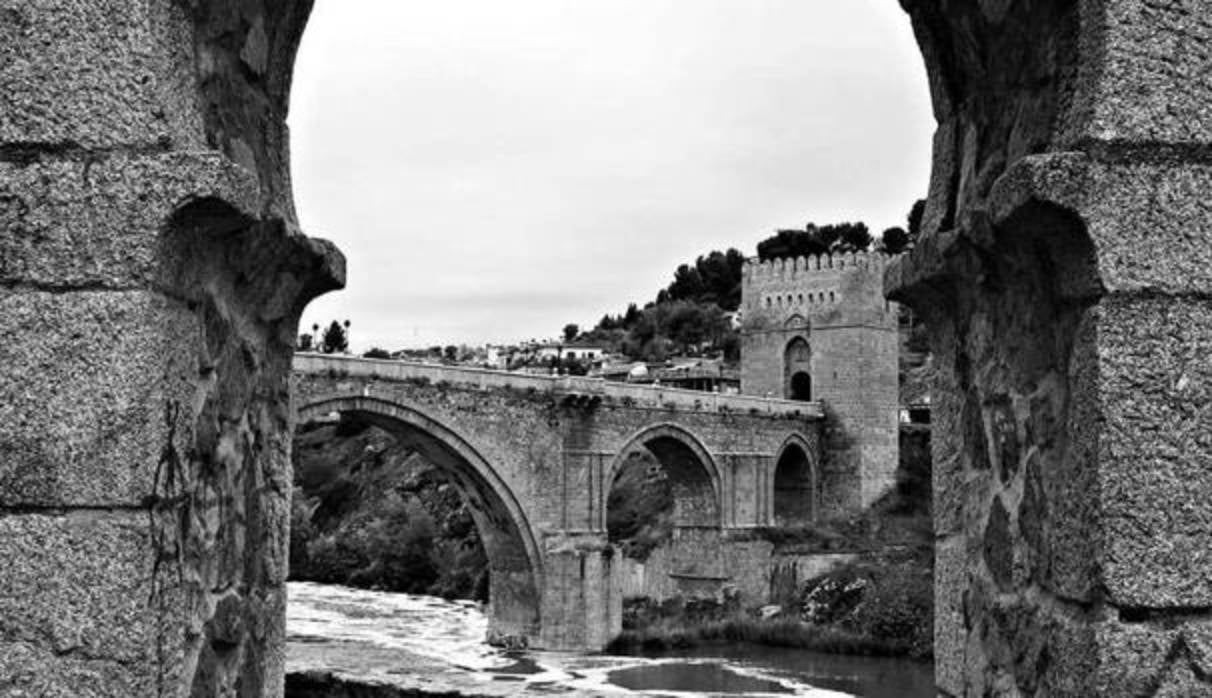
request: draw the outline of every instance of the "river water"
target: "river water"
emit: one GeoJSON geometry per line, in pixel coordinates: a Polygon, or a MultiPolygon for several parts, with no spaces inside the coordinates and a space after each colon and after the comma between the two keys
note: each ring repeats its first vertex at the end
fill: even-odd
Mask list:
{"type": "Polygon", "coordinates": [[[541,652],[503,652],[484,643],[488,620],[478,604],[423,596],[368,591],[337,586],[291,582],[287,617],[288,671],[326,671],[344,679],[408,688],[485,695],[784,696],[890,698],[923,698],[935,696],[930,665],[897,660],[850,657],[768,647],[710,647],[661,656],[629,657],[541,652]]]}

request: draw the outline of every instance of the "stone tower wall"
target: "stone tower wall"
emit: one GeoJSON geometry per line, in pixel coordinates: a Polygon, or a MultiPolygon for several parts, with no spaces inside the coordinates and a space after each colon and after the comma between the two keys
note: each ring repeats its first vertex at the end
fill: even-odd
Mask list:
{"type": "Polygon", "coordinates": [[[882,495],[893,482],[898,459],[897,422],[898,391],[896,306],[883,298],[883,277],[889,258],[881,253],[858,253],[759,262],[750,259],[743,272],[741,381],[743,393],[783,398],[789,396],[789,381],[785,369],[786,347],[798,337],[807,341],[811,349],[812,399],[823,401],[830,416],[823,481],[830,494],[822,498],[826,515],[868,506],[882,495]]]}

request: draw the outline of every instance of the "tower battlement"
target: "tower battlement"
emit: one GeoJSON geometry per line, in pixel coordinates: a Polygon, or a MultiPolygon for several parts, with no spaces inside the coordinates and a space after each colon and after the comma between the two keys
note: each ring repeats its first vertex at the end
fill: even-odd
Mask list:
{"type": "Polygon", "coordinates": [[[883,274],[892,257],[879,252],[833,254],[763,261],[753,258],[747,260],[742,272],[742,302],[747,318],[792,316],[827,311],[843,305],[852,309],[867,309],[873,311],[889,311],[890,307],[883,298],[883,274]]]}
{"type": "Polygon", "coordinates": [[[795,280],[802,275],[814,275],[818,272],[840,272],[849,269],[883,270],[892,258],[881,252],[851,252],[762,261],[757,258],[747,259],[743,272],[755,282],[762,280],[795,280]]]}

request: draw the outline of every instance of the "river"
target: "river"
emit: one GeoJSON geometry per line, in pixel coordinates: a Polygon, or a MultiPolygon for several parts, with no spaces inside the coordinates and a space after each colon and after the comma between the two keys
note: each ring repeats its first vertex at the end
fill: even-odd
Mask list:
{"type": "Polygon", "coordinates": [[[702,648],[663,656],[629,657],[542,652],[504,652],[483,643],[488,621],[478,604],[421,596],[380,592],[292,581],[287,616],[287,671],[322,671],[352,681],[432,691],[456,691],[477,695],[518,695],[781,696],[889,698],[925,698],[935,696],[930,665],[897,660],[851,657],[755,646],[702,648]]]}

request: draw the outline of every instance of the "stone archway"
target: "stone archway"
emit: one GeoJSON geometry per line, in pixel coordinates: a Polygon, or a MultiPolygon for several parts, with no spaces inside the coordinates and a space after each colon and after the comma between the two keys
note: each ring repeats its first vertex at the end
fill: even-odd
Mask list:
{"type": "Polygon", "coordinates": [[[796,336],[787,343],[783,353],[784,373],[784,394],[788,399],[804,401],[812,401],[812,353],[810,343],[802,336],[796,336]]]}
{"type": "Polygon", "coordinates": [[[359,396],[318,397],[299,408],[298,423],[303,424],[337,414],[355,416],[386,431],[421,454],[430,463],[451,477],[465,497],[480,533],[489,562],[489,642],[509,646],[535,646],[540,635],[543,568],[541,553],[533,530],[517,498],[493,467],[465,438],[436,420],[409,406],[374,398],[359,396]]]}
{"type": "Polygon", "coordinates": [[[714,460],[698,438],[684,428],[671,424],[662,424],[649,427],[632,436],[620,450],[605,472],[605,482],[612,483],[605,494],[607,507],[616,480],[630,454],[640,451],[650,454],[665,472],[672,490],[673,508],[671,525],[663,532],[667,536],[646,562],[644,595],[655,598],[711,596],[716,593],[727,575],[722,567],[722,476],[714,460]]]}
{"type": "Polygon", "coordinates": [[[639,449],[650,452],[666,471],[673,485],[675,505],[675,520],[679,526],[719,528],[722,524],[722,478],[717,464],[698,438],[680,426],[668,423],[649,427],[632,436],[620,450],[605,473],[605,482],[613,483],[628,455],[639,449]]]}
{"type": "MultiPolygon", "coordinates": [[[[1207,404],[1210,276],[1206,241],[1212,124],[1207,0],[1004,0],[900,0],[910,14],[929,70],[939,128],[922,237],[908,260],[889,270],[888,289],[928,318],[940,369],[935,414],[938,681],[943,694],[1196,695],[1207,692],[1206,627],[1212,617],[1212,529],[1207,524],[1212,452],[1207,404]]],[[[37,341],[13,346],[2,370],[16,413],[51,395],[67,407],[51,432],[38,420],[2,420],[15,453],[0,524],[5,556],[22,560],[0,597],[41,588],[42,607],[2,611],[24,639],[51,637],[59,609],[75,609],[97,653],[63,652],[40,638],[0,647],[0,671],[17,663],[56,692],[104,673],[98,692],[127,695],[197,691],[276,695],[282,675],[285,496],[256,483],[281,481],[289,448],[289,359],[299,311],[309,296],[340,279],[338,258],[300,236],[291,203],[285,121],[294,56],[312,1],[10,4],[0,14],[0,69],[6,76],[0,149],[1,218],[6,236],[5,319],[37,341]],[[181,565],[174,538],[146,530],[147,512],[173,514],[184,493],[156,477],[159,463],[231,470],[263,493],[263,517],[248,534],[266,546],[263,556],[201,555],[246,581],[245,593],[186,605],[162,564],[181,565]],[[156,280],[157,242],[171,210],[218,191],[253,221],[274,224],[278,244],[301,250],[291,263],[246,269],[235,251],[219,256],[201,288],[217,301],[210,315],[156,280]],[[116,408],[96,401],[99,388],[164,407],[165,416],[98,430],[116,408]],[[97,453],[100,475],[126,483],[118,493],[79,479],[76,453],[97,453]],[[222,336],[223,361],[197,361],[201,320],[222,336]],[[182,637],[226,656],[201,668],[182,637]],[[114,448],[126,438],[160,446],[160,454],[114,448]],[[70,452],[58,449],[68,435],[85,445],[70,452]],[[65,551],[102,554],[65,563],[65,551]]]]}
{"type": "Polygon", "coordinates": [[[816,461],[811,455],[813,451],[802,437],[792,436],[781,448],[775,461],[773,504],[773,512],[776,525],[785,526],[814,522],[819,509],[819,477],[816,461]]]}

